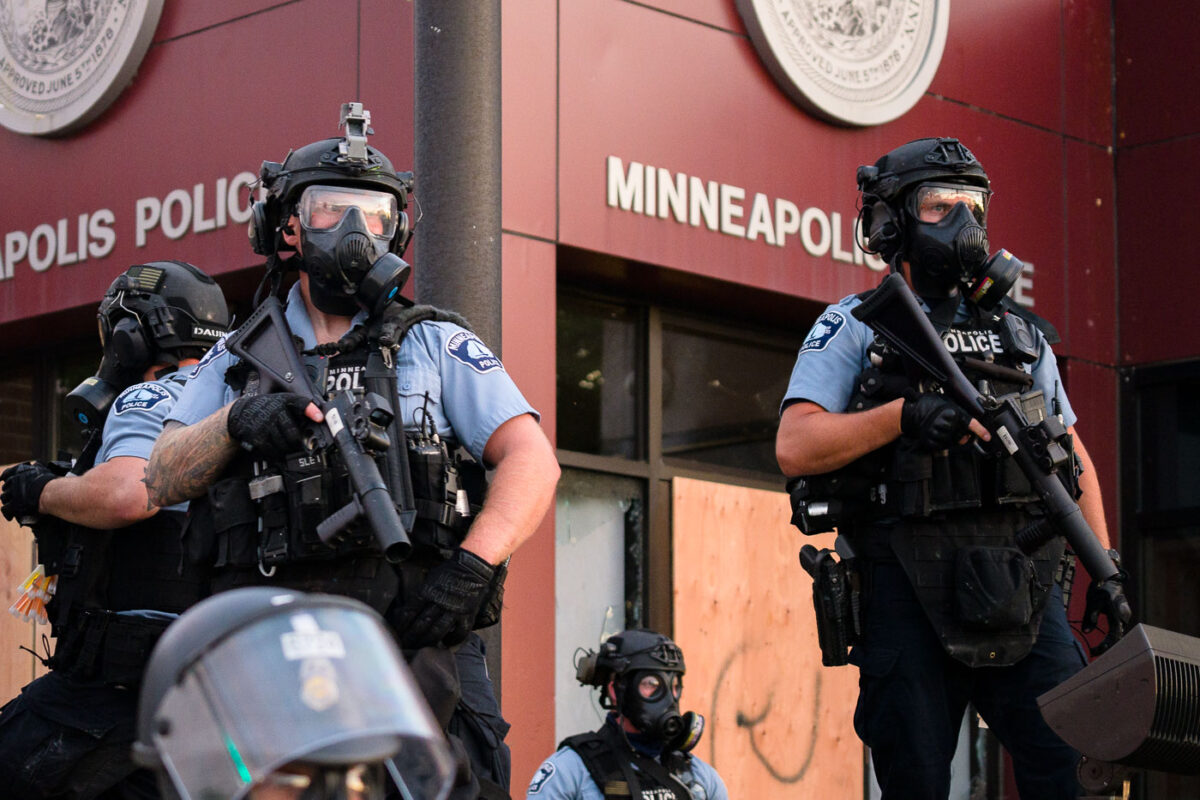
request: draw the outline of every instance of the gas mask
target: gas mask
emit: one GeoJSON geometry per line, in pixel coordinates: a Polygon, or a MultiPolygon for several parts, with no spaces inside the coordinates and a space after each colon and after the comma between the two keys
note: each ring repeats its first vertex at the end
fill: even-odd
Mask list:
{"type": "Polygon", "coordinates": [[[982,189],[953,184],[930,184],[919,185],[909,196],[906,209],[908,221],[906,240],[906,256],[913,269],[914,289],[924,297],[950,296],[960,283],[973,277],[987,259],[988,245],[986,219],[988,192],[982,189]]]}
{"type": "Polygon", "coordinates": [[[682,687],[680,673],[671,671],[645,670],[634,670],[616,678],[617,710],[634,724],[646,738],[661,743],[667,751],[687,752],[697,744],[703,731],[704,718],[693,712],[680,713],[679,703],[682,687]]]}
{"type": "Polygon", "coordinates": [[[99,317],[101,343],[104,351],[96,374],[84,380],[64,398],[64,406],[69,416],[80,424],[86,439],[88,432],[102,426],[112,403],[123,390],[142,380],[145,370],[153,364],[155,348],[152,341],[148,341],[138,317],[129,315],[116,317],[110,314],[112,305],[111,298],[107,298],[101,306],[99,317]]]}
{"type": "Polygon", "coordinates": [[[646,629],[630,629],[614,635],[601,644],[599,652],[588,650],[576,662],[576,679],[585,686],[605,687],[612,681],[612,695],[605,688],[601,695],[601,707],[616,710],[633,724],[646,739],[659,743],[668,751],[688,752],[696,746],[703,732],[704,717],[693,712],[680,714],[679,704],[685,667],[682,650],[668,637],[646,629]]]}
{"type": "Polygon", "coordinates": [[[360,307],[372,312],[379,310],[397,294],[408,273],[408,265],[389,251],[400,217],[396,196],[389,193],[348,187],[313,185],[303,191],[297,209],[300,225],[300,247],[304,268],[310,278],[310,294],[315,306],[323,312],[343,316],[353,316],[360,307]]]}

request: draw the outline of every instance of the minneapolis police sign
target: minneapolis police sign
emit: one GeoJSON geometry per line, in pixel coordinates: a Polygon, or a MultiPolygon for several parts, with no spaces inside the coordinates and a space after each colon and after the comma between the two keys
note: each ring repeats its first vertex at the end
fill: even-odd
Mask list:
{"type": "Polygon", "coordinates": [[[736,0],[736,4],[759,56],[778,85],[799,106],[821,118],[839,125],[866,126],[883,124],[905,114],[921,98],[937,71],[947,37],[950,0],[736,0]]]}
{"type": "Polygon", "coordinates": [[[130,82],[152,40],[163,6],[163,0],[1,0],[0,5],[0,124],[18,133],[38,135],[62,134],[83,126],[103,112],[130,82]]]}

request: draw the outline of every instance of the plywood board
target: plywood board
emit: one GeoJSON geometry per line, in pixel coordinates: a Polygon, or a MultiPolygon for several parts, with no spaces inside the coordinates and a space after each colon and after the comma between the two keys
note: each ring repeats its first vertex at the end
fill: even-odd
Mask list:
{"type": "MultiPolygon", "coordinates": [[[[34,648],[35,642],[40,642],[43,627],[19,620],[7,612],[20,593],[17,589],[33,569],[33,537],[30,529],[0,517],[0,689],[0,705],[15,696],[35,675],[35,665],[41,668],[29,652],[20,648],[34,648]]],[[[49,636],[48,625],[44,633],[49,636]]]]}
{"type": "Polygon", "coordinates": [[[790,511],[785,494],[678,478],[673,481],[673,567],[675,639],[683,650],[687,667],[682,707],[706,715],[708,727],[695,753],[716,767],[733,796],[779,799],[863,798],[863,747],[851,727],[859,677],[854,667],[822,667],[811,597],[811,580],[800,566],[797,553],[802,544],[832,547],[832,534],[807,538],[789,524],[790,511]]]}

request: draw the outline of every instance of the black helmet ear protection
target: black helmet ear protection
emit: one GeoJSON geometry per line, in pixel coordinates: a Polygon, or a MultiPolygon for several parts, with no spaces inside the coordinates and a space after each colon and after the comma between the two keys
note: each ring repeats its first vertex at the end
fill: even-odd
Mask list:
{"type": "Polygon", "coordinates": [[[901,227],[894,211],[889,205],[881,200],[875,199],[874,202],[865,202],[859,213],[860,247],[867,253],[877,255],[889,262],[900,249],[903,239],[901,227]]]}
{"type": "Polygon", "coordinates": [[[143,370],[153,362],[153,348],[147,340],[141,323],[135,316],[120,318],[111,329],[106,344],[120,364],[141,366],[143,370]]]}
{"type": "Polygon", "coordinates": [[[889,263],[899,251],[903,242],[903,231],[895,210],[889,201],[894,200],[900,185],[899,178],[892,172],[881,176],[879,166],[863,165],[857,169],[856,180],[861,196],[858,224],[860,248],[865,252],[879,256],[889,263]]]}
{"type": "Polygon", "coordinates": [[[279,235],[279,229],[281,222],[281,203],[279,197],[269,190],[284,171],[283,163],[264,161],[261,166],[258,181],[248,188],[251,206],[251,218],[247,232],[253,252],[259,255],[272,256],[285,246],[279,235]],[[268,193],[265,200],[254,200],[254,193],[260,187],[267,187],[268,193]]]}

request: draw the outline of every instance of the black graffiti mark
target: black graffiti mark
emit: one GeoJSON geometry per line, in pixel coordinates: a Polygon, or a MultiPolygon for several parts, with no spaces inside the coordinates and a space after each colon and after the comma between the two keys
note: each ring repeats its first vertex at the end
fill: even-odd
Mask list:
{"type": "MultiPolygon", "coordinates": [[[[822,676],[818,670],[815,675],[811,717],[814,721],[813,734],[810,738],[803,762],[793,774],[785,774],[775,767],[759,749],[753,730],[770,715],[774,695],[773,691],[768,694],[766,705],[761,713],[752,719],[739,709],[736,721],[739,728],[746,729],[752,751],[759,762],[776,781],[785,784],[797,783],[805,776],[814,759],[816,740],[816,721],[820,716],[822,676]]],[[[734,661],[745,651],[745,645],[740,645],[726,658],[719,671],[712,693],[712,706],[710,710],[710,717],[713,721],[713,727],[709,736],[710,750],[709,762],[714,768],[718,768],[716,761],[716,734],[717,710],[720,693],[728,672],[734,661]]]]}

